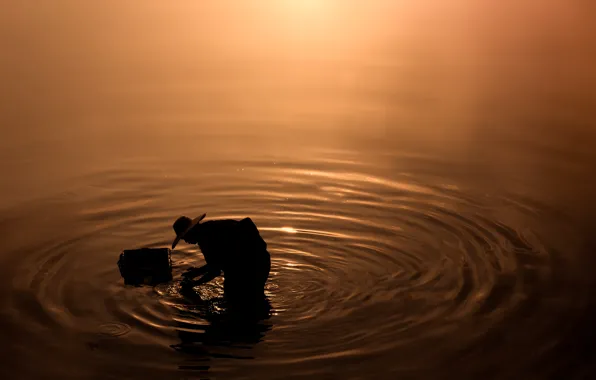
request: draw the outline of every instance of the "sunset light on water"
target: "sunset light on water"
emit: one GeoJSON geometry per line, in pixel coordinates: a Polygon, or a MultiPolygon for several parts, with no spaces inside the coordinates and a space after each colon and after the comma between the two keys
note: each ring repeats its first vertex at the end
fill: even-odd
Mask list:
{"type": "Polygon", "coordinates": [[[596,8],[585,0],[480,1],[308,0],[130,2],[57,0],[4,2],[0,14],[0,175],[0,327],[4,362],[0,371],[5,379],[458,379],[595,379],[593,269],[594,265],[596,60],[593,19],[596,8]]]}

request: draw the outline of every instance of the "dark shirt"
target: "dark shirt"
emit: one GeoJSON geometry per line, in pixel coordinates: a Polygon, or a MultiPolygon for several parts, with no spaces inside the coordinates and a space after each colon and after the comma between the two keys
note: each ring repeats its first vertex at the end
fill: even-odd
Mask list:
{"type": "Polygon", "coordinates": [[[226,286],[263,286],[267,280],[271,264],[266,242],[262,239],[256,226],[249,217],[239,221],[233,220],[214,220],[201,223],[197,231],[197,242],[211,271],[223,271],[225,280],[226,286]]]}

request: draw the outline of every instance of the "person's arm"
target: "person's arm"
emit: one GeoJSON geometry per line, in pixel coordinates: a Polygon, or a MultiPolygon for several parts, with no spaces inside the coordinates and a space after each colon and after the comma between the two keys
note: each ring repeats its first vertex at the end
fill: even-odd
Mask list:
{"type": "Polygon", "coordinates": [[[194,285],[200,285],[208,282],[214,279],[220,275],[222,271],[218,270],[210,270],[205,274],[198,280],[194,281],[194,285]]]}
{"type": "Polygon", "coordinates": [[[209,271],[210,267],[206,264],[201,267],[197,268],[194,267],[189,269],[181,275],[186,279],[191,279],[203,274],[209,271]]]}
{"type": "Polygon", "coordinates": [[[182,282],[183,287],[190,286],[192,287],[206,283],[212,280],[217,277],[221,274],[221,270],[216,270],[209,268],[209,269],[200,279],[192,281],[190,277],[185,277],[182,282]]]}

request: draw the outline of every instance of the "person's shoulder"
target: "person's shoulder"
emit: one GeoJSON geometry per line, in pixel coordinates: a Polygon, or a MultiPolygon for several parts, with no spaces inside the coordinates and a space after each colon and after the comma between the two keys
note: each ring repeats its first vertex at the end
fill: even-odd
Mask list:
{"type": "Polygon", "coordinates": [[[214,219],[216,220],[212,220],[206,221],[200,224],[200,226],[199,230],[203,232],[203,233],[210,234],[218,232],[222,230],[224,230],[231,225],[230,221],[223,219],[214,219]]]}
{"type": "Polygon", "coordinates": [[[241,228],[256,229],[257,229],[256,225],[250,217],[248,217],[241,219],[238,223],[238,224],[241,228]]]}
{"type": "Polygon", "coordinates": [[[229,219],[225,219],[213,220],[203,223],[206,228],[204,230],[206,233],[207,231],[214,232],[216,231],[221,232],[226,231],[239,233],[253,233],[258,230],[255,224],[249,216],[240,220],[229,219]]]}
{"type": "Polygon", "coordinates": [[[231,219],[212,219],[214,220],[209,220],[201,223],[201,225],[218,226],[225,225],[229,225],[238,223],[238,221],[231,219]]]}

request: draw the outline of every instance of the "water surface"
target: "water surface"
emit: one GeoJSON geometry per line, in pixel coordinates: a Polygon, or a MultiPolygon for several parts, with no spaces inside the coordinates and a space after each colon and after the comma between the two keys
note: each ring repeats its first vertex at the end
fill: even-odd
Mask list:
{"type": "Polygon", "coordinates": [[[443,379],[581,379],[593,376],[593,301],[594,129],[593,52],[587,19],[588,4],[572,3],[477,5],[460,0],[451,7],[376,1],[366,6],[348,2],[265,2],[233,7],[222,2],[127,6],[106,1],[88,5],[60,0],[49,5],[10,5],[2,16],[2,35],[11,53],[2,62],[0,182],[0,327],[4,375],[20,379],[191,378],[244,379],[308,378],[443,379]],[[237,321],[221,301],[221,280],[196,289],[202,303],[180,294],[180,273],[203,262],[198,248],[182,244],[173,252],[174,281],[154,287],[125,287],[115,264],[121,249],[168,246],[173,238],[171,225],[179,215],[196,216],[205,212],[210,219],[252,217],[269,246],[273,264],[267,292],[271,309],[265,316],[237,321]]]}

